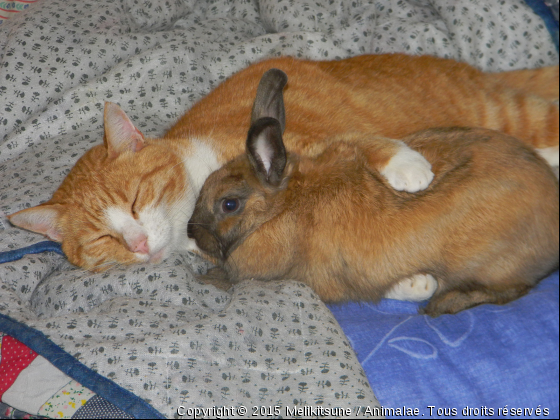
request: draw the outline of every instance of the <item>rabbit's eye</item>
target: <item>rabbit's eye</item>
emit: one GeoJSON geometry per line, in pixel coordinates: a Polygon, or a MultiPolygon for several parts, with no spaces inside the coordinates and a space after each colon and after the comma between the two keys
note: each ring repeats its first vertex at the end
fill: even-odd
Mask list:
{"type": "Polygon", "coordinates": [[[235,198],[227,198],[222,201],[222,211],[225,213],[230,213],[234,212],[238,209],[240,204],[239,199],[235,198]]]}

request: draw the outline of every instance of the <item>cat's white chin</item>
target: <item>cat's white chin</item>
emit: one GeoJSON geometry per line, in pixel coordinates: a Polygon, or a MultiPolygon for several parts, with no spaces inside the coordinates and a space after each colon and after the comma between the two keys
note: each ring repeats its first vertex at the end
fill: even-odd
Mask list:
{"type": "Polygon", "coordinates": [[[167,248],[163,248],[153,253],[146,253],[136,252],[135,255],[136,258],[139,263],[147,263],[158,264],[167,258],[169,253],[166,249],[167,248]]]}
{"type": "Polygon", "coordinates": [[[189,252],[194,252],[198,254],[202,254],[201,250],[197,246],[195,241],[189,238],[186,238],[183,243],[183,246],[177,248],[179,249],[171,249],[168,247],[164,247],[154,252],[150,252],[149,254],[143,253],[135,253],[138,262],[143,263],[158,264],[168,258],[171,253],[175,251],[180,253],[189,252]]]}

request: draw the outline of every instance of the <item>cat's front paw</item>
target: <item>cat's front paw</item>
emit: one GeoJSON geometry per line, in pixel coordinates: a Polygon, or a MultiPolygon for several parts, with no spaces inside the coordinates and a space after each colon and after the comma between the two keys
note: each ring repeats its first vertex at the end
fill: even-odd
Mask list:
{"type": "Polygon", "coordinates": [[[385,168],[381,171],[381,175],[385,177],[393,189],[399,191],[403,191],[413,193],[426,189],[430,184],[433,179],[434,175],[431,169],[431,164],[418,152],[413,150],[408,147],[403,145],[399,150],[389,161],[385,168]]]}
{"type": "Polygon", "coordinates": [[[438,286],[436,279],[429,274],[418,274],[402,280],[386,293],[385,297],[391,299],[407,301],[415,301],[417,302],[429,299],[435,292],[438,286]]]}

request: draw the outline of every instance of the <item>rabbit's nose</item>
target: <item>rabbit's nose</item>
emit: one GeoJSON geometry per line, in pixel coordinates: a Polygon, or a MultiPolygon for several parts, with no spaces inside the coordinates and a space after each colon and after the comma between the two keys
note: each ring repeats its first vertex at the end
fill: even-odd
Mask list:
{"type": "Polygon", "coordinates": [[[192,239],[194,239],[194,234],[193,230],[194,228],[194,224],[189,221],[187,227],[187,236],[192,239]]]}

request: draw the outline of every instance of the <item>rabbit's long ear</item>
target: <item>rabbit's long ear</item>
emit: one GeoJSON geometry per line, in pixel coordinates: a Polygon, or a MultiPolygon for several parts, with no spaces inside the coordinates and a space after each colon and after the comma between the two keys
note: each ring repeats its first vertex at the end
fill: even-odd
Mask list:
{"type": "Polygon", "coordinates": [[[280,124],[282,134],[285,127],[285,111],[283,97],[283,90],[288,80],[287,75],[281,70],[273,68],[265,72],[260,81],[257,91],[255,100],[252,109],[251,124],[264,117],[270,117],[276,119],[280,124]]]}
{"type": "Polygon", "coordinates": [[[279,186],[283,178],[283,173],[287,162],[286,152],[282,138],[282,130],[280,122],[274,118],[268,117],[264,117],[259,119],[253,123],[249,131],[246,146],[246,152],[254,172],[260,182],[266,185],[275,187],[279,186]]]}

